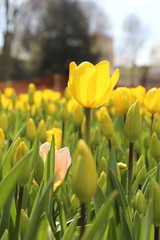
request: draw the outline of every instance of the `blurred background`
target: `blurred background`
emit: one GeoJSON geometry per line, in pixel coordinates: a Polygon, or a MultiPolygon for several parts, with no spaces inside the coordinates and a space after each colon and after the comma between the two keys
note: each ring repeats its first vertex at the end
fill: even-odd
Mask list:
{"type": "Polygon", "coordinates": [[[123,86],[134,87],[140,84],[148,88],[160,86],[160,30],[159,26],[160,18],[160,0],[114,0],[110,1],[104,0],[24,0],[0,0],[0,87],[2,91],[4,86],[11,86],[15,87],[17,91],[26,91],[29,82],[34,82],[38,88],[48,87],[59,91],[63,91],[68,81],[68,69],[70,61],[74,61],[78,64],[84,61],[89,61],[95,64],[102,60],[108,60],[111,64],[111,74],[117,66],[121,71],[121,77],[118,86],[123,86]]]}

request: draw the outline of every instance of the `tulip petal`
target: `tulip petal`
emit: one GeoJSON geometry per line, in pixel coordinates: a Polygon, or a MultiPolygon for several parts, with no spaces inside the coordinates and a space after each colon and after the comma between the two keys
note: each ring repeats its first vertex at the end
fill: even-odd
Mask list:
{"type": "Polygon", "coordinates": [[[41,157],[44,162],[44,164],[45,164],[48,152],[50,149],[51,144],[47,142],[46,142],[40,146],[39,153],[41,157]]]}
{"type": "MultiPolygon", "coordinates": [[[[54,191],[58,186],[62,185],[61,184],[64,180],[68,169],[71,163],[71,159],[70,152],[68,147],[65,147],[61,149],[57,150],[56,146],[55,149],[55,169],[54,171],[56,178],[54,182],[54,191]]],[[[42,158],[42,160],[44,161],[44,165],[45,164],[48,152],[50,149],[51,144],[47,142],[46,142],[40,146],[39,153],[42,158]]]]}
{"type": "Polygon", "coordinates": [[[68,169],[71,163],[71,159],[70,154],[68,147],[64,147],[66,148],[63,148],[59,150],[55,149],[55,172],[56,178],[54,184],[54,190],[63,182],[66,175],[68,169]]]}
{"type": "Polygon", "coordinates": [[[112,87],[113,89],[114,87],[118,81],[120,74],[120,70],[117,68],[114,72],[111,77],[112,87]]]}

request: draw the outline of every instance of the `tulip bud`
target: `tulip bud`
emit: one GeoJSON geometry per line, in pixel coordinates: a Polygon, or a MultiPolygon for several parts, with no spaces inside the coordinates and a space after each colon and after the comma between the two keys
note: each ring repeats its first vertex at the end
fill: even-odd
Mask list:
{"type": "Polygon", "coordinates": [[[145,168],[143,170],[143,172],[139,181],[140,184],[143,184],[146,178],[146,176],[147,172],[145,163],[144,158],[144,157],[145,156],[141,155],[137,162],[136,166],[135,175],[138,176],[139,172],[143,169],[141,168],[145,168]]]}
{"type": "Polygon", "coordinates": [[[43,177],[44,166],[44,162],[40,156],[38,156],[37,164],[36,164],[34,172],[34,178],[39,185],[40,185],[41,182],[43,177]]]}
{"type": "Polygon", "coordinates": [[[53,103],[48,103],[47,108],[48,113],[53,116],[55,114],[56,110],[57,109],[55,104],[53,103]]]}
{"type": "Polygon", "coordinates": [[[155,181],[154,181],[151,187],[150,192],[150,196],[152,200],[153,206],[153,223],[156,227],[160,227],[160,184],[155,181]]]}
{"type": "Polygon", "coordinates": [[[83,108],[78,104],[76,106],[75,104],[73,115],[73,121],[75,125],[80,126],[82,124],[84,116],[83,112],[83,108]]]}
{"type": "Polygon", "coordinates": [[[28,138],[32,141],[35,139],[36,135],[36,127],[34,122],[32,118],[29,118],[28,122],[27,123],[27,128],[26,133],[28,138]]]}
{"type": "Polygon", "coordinates": [[[124,129],[125,134],[129,141],[130,142],[134,143],[137,139],[139,136],[141,127],[141,123],[140,108],[139,103],[137,100],[129,109],[127,113],[126,120],[125,124],[124,129]]]}
{"type": "Polygon", "coordinates": [[[36,89],[35,85],[32,83],[30,83],[28,87],[28,101],[29,105],[33,105],[34,103],[34,96],[36,89]]]}
{"type": "Polygon", "coordinates": [[[156,161],[160,161],[160,141],[159,141],[156,133],[153,133],[151,138],[150,147],[151,154],[155,159],[156,161]]]}
{"type": "Polygon", "coordinates": [[[0,143],[2,147],[3,148],[5,144],[5,136],[2,128],[0,128],[0,143]]]}
{"type": "Polygon", "coordinates": [[[135,210],[138,210],[136,211],[140,214],[144,214],[145,213],[146,203],[144,196],[144,195],[141,191],[140,189],[139,189],[136,194],[133,201],[134,206],[135,210]]]}
{"type": "Polygon", "coordinates": [[[112,121],[108,113],[106,113],[108,112],[104,113],[102,120],[102,132],[104,136],[108,139],[111,139],[114,135],[114,129],[112,121]]]}
{"type": "Polygon", "coordinates": [[[91,151],[85,141],[81,139],[78,144],[77,153],[76,151],[75,159],[75,163],[73,166],[73,190],[79,199],[82,203],[86,203],[89,201],[96,190],[97,182],[97,176],[95,163],[92,155],[91,151]]]}
{"type": "MultiPolygon", "coordinates": [[[[28,149],[25,143],[23,142],[21,142],[18,146],[15,153],[13,161],[14,166],[17,162],[18,162],[28,153],[28,149]]],[[[24,170],[24,171],[20,177],[18,181],[18,182],[20,186],[24,186],[28,181],[30,176],[31,170],[31,164],[30,160],[29,160],[24,170]]]]}
{"type": "Polygon", "coordinates": [[[26,213],[23,209],[21,209],[20,222],[20,233],[21,239],[23,239],[25,231],[26,231],[27,226],[29,222],[29,219],[26,213]]]}
{"type": "Polygon", "coordinates": [[[45,123],[43,119],[42,118],[38,125],[38,131],[40,140],[43,144],[46,140],[47,136],[47,132],[45,123]]]}
{"type": "Polygon", "coordinates": [[[67,103],[65,97],[61,102],[61,108],[62,106],[61,111],[61,117],[64,122],[66,120],[68,116],[67,103]]]}
{"type": "Polygon", "coordinates": [[[72,97],[68,88],[69,87],[66,87],[64,93],[64,97],[65,97],[67,101],[71,99],[71,97],[72,97]]]}
{"type": "Polygon", "coordinates": [[[4,132],[6,132],[8,128],[8,118],[6,114],[7,113],[2,112],[4,113],[0,114],[0,128],[2,128],[4,132]]]}
{"type": "Polygon", "coordinates": [[[156,133],[159,138],[160,136],[160,114],[158,113],[154,115],[154,118],[152,126],[152,131],[156,133]]]}
{"type": "Polygon", "coordinates": [[[98,182],[97,182],[100,187],[104,187],[103,186],[106,182],[107,177],[106,179],[106,173],[103,171],[102,171],[99,178],[98,177],[98,182]]]}
{"type": "Polygon", "coordinates": [[[100,173],[104,171],[106,174],[107,170],[107,162],[105,158],[106,157],[102,157],[100,161],[98,169],[98,173],[100,174],[102,174],[100,173]]]}
{"type": "Polygon", "coordinates": [[[17,148],[21,142],[21,141],[20,137],[18,137],[13,144],[11,151],[10,158],[11,164],[13,167],[14,163],[13,161],[15,153],[17,148]]]}
{"type": "Polygon", "coordinates": [[[97,146],[99,144],[100,138],[100,131],[98,126],[96,126],[96,127],[91,129],[91,144],[94,144],[92,145],[97,146]]]}
{"type": "Polygon", "coordinates": [[[107,108],[105,106],[101,106],[103,107],[100,107],[96,113],[96,116],[99,122],[102,122],[103,115],[107,112],[107,108]]]}
{"type": "Polygon", "coordinates": [[[123,175],[124,172],[127,171],[127,165],[121,162],[118,162],[117,165],[119,169],[121,175],[123,175]]]}
{"type": "Polygon", "coordinates": [[[71,210],[74,211],[79,207],[80,203],[80,202],[76,195],[74,194],[71,199],[71,210]]]}

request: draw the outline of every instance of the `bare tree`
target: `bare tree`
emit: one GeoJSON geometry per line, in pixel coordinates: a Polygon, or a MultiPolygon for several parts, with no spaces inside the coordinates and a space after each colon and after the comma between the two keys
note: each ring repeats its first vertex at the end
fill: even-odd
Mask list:
{"type": "Polygon", "coordinates": [[[126,55],[127,59],[127,61],[129,60],[132,66],[135,66],[136,64],[137,58],[147,39],[148,31],[148,30],[137,16],[133,14],[129,15],[125,18],[122,28],[123,26],[123,54],[126,55]]]}

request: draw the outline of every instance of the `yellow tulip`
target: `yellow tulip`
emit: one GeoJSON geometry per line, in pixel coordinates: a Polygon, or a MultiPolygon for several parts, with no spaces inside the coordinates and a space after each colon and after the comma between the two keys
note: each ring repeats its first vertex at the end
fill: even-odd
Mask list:
{"type": "Polygon", "coordinates": [[[52,138],[53,134],[54,135],[55,141],[55,147],[56,145],[57,149],[60,149],[62,144],[62,130],[59,128],[53,128],[47,131],[47,142],[51,142],[52,138]]]}
{"type": "Polygon", "coordinates": [[[119,78],[119,73],[120,75],[119,69],[116,69],[112,76],[110,78],[110,63],[106,61],[102,61],[94,66],[94,65],[88,62],[84,62],[77,66],[75,62],[71,62],[70,67],[69,78],[68,87],[70,91],[71,94],[78,103],[84,107],[91,108],[95,108],[100,106],[107,102],[113,89],[119,78]]]}
{"type": "Polygon", "coordinates": [[[157,112],[160,112],[160,89],[154,88],[151,89],[146,93],[144,101],[145,106],[148,112],[152,113],[153,114],[157,112]]]}
{"type": "Polygon", "coordinates": [[[119,113],[126,114],[131,104],[130,101],[130,93],[128,88],[124,87],[118,87],[113,93],[113,102],[117,113],[119,113]]]}

